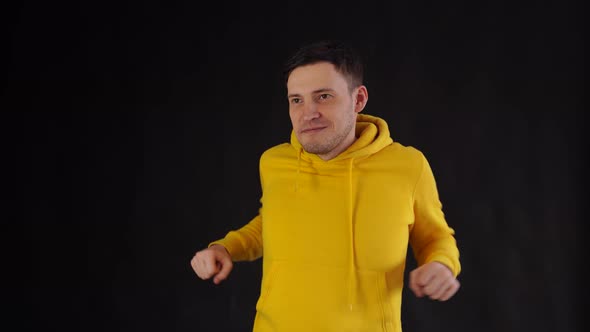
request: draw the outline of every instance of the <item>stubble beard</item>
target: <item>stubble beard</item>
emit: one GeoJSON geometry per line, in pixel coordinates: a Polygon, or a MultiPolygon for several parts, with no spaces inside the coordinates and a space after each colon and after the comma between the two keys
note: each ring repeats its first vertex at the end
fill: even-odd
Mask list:
{"type": "Polygon", "coordinates": [[[313,142],[301,143],[303,148],[306,152],[320,155],[327,154],[337,147],[346,138],[352,129],[353,131],[356,124],[356,117],[350,117],[348,121],[343,128],[332,136],[318,142],[313,142]]]}

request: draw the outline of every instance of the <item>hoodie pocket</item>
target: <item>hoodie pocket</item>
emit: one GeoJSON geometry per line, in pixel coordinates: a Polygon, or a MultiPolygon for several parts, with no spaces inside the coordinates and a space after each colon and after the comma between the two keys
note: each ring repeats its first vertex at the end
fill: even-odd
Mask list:
{"type": "Polygon", "coordinates": [[[392,300],[394,295],[388,287],[386,274],[380,271],[358,271],[358,292],[356,299],[358,305],[351,311],[349,292],[351,285],[348,278],[349,272],[346,267],[332,267],[313,264],[304,264],[282,261],[272,261],[267,268],[261,289],[261,293],[256,305],[255,331],[274,331],[289,332],[293,331],[352,332],[373,332],[378,331],[399,332],[397,317],[394,313],[392,300]]]}

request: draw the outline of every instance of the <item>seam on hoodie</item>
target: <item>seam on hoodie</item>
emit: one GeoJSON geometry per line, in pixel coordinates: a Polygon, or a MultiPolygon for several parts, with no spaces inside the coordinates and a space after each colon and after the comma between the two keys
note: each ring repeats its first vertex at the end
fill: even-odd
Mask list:
{"type": "Polygon", "coordinates": [[[422,153],[420,153],[422,164],[421,162],[421,166],[418,178],[415,183],[414,188],[412,194],[412,202],[416,201],[415,200],[415,195],[417,190],[418,184],[421,181],[423,174],[425,166],[425,159],[422,153]]]}

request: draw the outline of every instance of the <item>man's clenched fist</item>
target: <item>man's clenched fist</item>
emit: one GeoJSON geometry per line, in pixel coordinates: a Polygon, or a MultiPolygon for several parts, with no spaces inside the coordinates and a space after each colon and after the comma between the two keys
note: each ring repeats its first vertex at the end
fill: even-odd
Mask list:
{"type": "Polygon", "coordinates": [[[196,274],[202,279],[206,280],[212,277],[215,284],[218,284],[227,278],[233,267],[233,263],[230,255],[224,247],[217,244],[197,252],[191,260],[191,265],[196,274]]]}
{"type": "Polygon", "coordinates": [[[444,301],[449,299],[458,291],[460,284],[449,268],[441,263],[435,261],[425,264],[410,272],[409,277],[409,287],[415,294],[418,297],[428,296],[430,299],[444,301]]]}

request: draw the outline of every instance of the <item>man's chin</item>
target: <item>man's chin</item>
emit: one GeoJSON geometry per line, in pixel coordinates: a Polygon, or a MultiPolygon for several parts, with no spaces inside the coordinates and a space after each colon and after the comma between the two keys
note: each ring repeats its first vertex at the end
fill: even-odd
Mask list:
{"type": "Polygon", "coordinates": [[[307,153],[318,154],[323,154],[327,152],[325,147],[317,144],[308,143],[306,144],[302,144],[303,148],[307,153]]]}

